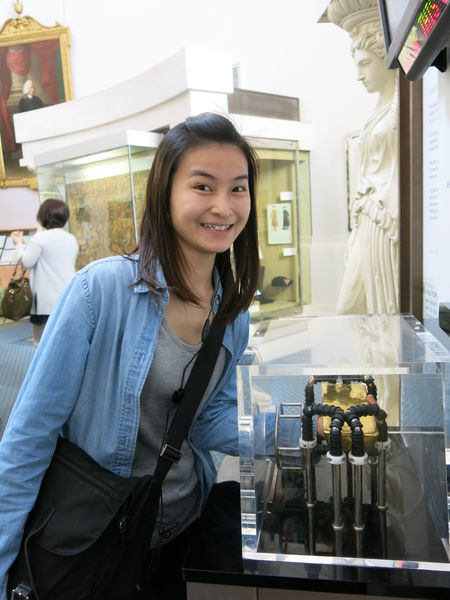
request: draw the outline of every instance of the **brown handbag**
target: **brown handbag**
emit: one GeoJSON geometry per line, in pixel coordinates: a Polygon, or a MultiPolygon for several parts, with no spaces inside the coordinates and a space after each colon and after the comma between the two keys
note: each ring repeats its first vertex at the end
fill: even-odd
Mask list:
{"type": "Polygon", "coordinates": [[[0,312],[0,316],[16,321],[29,314],[32,304],[32,294],[29,279],[20,259],[16,265],[10,280],[5,290],[1,301],[0,312]]]}

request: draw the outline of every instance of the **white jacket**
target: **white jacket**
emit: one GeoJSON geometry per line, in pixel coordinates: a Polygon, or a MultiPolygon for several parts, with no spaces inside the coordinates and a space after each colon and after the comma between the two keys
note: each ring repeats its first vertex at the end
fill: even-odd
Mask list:
{"type": "Polygon", "coordinates": [[[75,273],[75,263],[78,252],[78,244],[74,236],[60,227],[41,231],[32,236],[27,245],[18,243],[16,253],[17,261],[20,257],[25,268],[30,268],[30,283],[33,293],[33,303],[30,314],[49,315],[55,306],[61,294],[75,273]]]}

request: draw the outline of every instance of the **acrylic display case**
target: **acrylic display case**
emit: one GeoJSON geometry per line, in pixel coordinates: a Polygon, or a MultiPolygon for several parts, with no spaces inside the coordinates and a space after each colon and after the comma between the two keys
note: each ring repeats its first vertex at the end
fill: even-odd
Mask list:
{"type": "Polygon", "coordinates": [[[347,316],[304,318],[296,316],[263,321],[256,324],[247,350],[238,368],[238,393],[243,556],[246,572],[287,577],[307,576],[364,581],[365,575],[373,582],[387,572],[395,578],[397,571],[403,573],[401,581],[411,581],[419,572],[426,585],[443,579],[450,585],[448,486],[446,463],[449,430],[450,356],[446,348],[411,315],[347,316]]]}
{"type": "Polygon", "coordinates": [[[40,203],[49,198],[58,198],[67,202],[70,210],[68,228],[77,238],[80,248],[77,263],[78,269],[93,260],[114,254],[129,252],[136,246],[140,219],[143,211],[146,181],[156,148],[162,137],[160,134],[135,131],[125,131],[73,145],[37,156],[35,160],[40,203]]]}

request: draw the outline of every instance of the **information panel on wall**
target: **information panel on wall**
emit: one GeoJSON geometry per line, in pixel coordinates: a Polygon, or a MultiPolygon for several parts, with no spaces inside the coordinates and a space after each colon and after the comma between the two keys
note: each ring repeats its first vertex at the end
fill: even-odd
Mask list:
{"type": "Polygon", "coordinates": [[[423,81],[423,285],[423,314],[424,318],[438,318],[439,302],[448,302],[450,298],[450,278],[449,274],[450,244],[449,226],[450,220],[450,173],[448,159],[450,155],[450,71],[440,74],[436,69],[429,69],[425,75],[423,81]]]}

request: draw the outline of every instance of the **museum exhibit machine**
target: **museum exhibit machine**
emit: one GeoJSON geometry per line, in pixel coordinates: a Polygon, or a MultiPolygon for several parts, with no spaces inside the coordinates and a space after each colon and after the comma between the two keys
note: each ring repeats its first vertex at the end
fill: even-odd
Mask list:
{"type": "Polygon", "coordinates": [[[238,370],[238,386],[243,557],[246,572],[287,578],[306,577],[331,581],[395,581],[406,584],[450,589],[448,486],[446,460],[449,437],[450,352],[411,315],[358,315],[350,316],[303,318],[296,316],[258,322],[238,370]]]}

